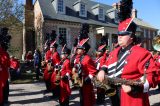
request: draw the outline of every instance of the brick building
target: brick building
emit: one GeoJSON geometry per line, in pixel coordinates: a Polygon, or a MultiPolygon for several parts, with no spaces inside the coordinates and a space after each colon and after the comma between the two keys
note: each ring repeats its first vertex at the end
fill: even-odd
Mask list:
{"type": "MultiPolygon", "coordinates": [[[[118,6],[116,3],[112,6],[105,4],[104,4],[89,0],[35,0],[34,5],[33,3],[33,8],[31,7],[30,11],[32,16],[35,17],[30,21],[33,22],[34,20],[34,24],[35,38],[35,47],[38,47],[42,49],[43,46],[45,41],[45,37],[47,33],[51,33],[54,29],[58,35],[62,34],[66,37],[67,45],[70,49],[73,45],[74,38],[76,38],[79,34],[79,33],[82,23],[88,23],[90,26],[90,31],[89,35],[90,39],[89,42],[92,48],[91,51],[94,50],[97,44],[100,40],[101,36],[107,36],[108,40],[108,45],[111,51],[112,47],[112,40],[117,37],[117,32],[118,22],[117,18],[118,6]]],[[[132,14],[135,18],[135,23],[138,24],[139,28],[138,33],[142,36],[146,37],[145,43],[144,46],[149,49],[152,49],[151,44],[151,40],[157,33],[157,29],[148,24],[142,20],[136,17],[137,14],[132,14]]],[[[34,25],[30,25],[30,29],[32,29],[34,25]]],[[[32,0],[25,0],[28,1],[32,2],[32,0]]],[[[135,10],[133,13],[137,13],[135,10]]],[[[27,45],[26,48],[28,48],[27,45]]]]}
{"type": "MultiPolygon", "coordinates": [[[[143,47],[148,49],[149,50],[153,50],[152,43],[152,39],[157,35],[158,31],[159,30],[150,24],[146,22],[142,19],[139,18],[137,13],[139,12],[135,9],[133,9],[132,12],[132,17],[135,19],[133,20],[138,26],[137,30],[137,34],[139,37],[140,35],[142,39],[143,37],[143,47]]],[[[119,9],[119,4],[117,3],[115,3],[111,6],[113,6],[113,8],[107,11],[107,13],[110,17],[111,18],[115,20],[116,22],[117,20],[117,15],[113,15],[113,14],[117,14],[117,13],[119,9]]]]}

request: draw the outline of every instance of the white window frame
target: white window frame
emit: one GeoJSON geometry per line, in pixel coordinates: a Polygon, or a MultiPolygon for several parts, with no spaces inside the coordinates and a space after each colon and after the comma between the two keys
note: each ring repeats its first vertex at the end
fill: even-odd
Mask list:
{"type": "MultiPolygon", "coordinates": [[[[68,32],[66,27],[60,26],[58,27],[58,33],[60,36],[61,34],[65,36],[66,42],[67,43],[67,36],[68,36],[68,32]],[[65,30],[65,35],[64,35],[64,33],[61,33],[61,28],[62,30],[65,30]]],[[[62,31],[62,32],[64,32],[62,31]]],[[[58,41],[60,41],[58,40],[58,41]]],[[[59,38],[58,38],[59,39],[59,38]]],[[[59,43],[59,42],[58,43],[59,43]]]]}
{"type": "Polygon", "coordinates": [[[86,17],[86,5],[84,3],[80,3],[79,9],[80,7],[79,16],[84,17],[86,17]]]}
{"type": "Polygon", "coordinates": [[[104,21],[104,9],[103,8],[99,8],[99,10],[98,19],[104,21]]]}
{"type": "Polygon", "coordinates": [[[147,32],[145,28],[144,31],[144,38],[147,38],[147,33],[145,32],[147,32]]]}
{"type": "Polygon", "coordinates": [[[64,10],[65,7],[64,6],[64,0],[57,0],[57,12],[60,13],[64,13],[65,8],[64,10]]]}
{"type": "Polygon", "coordinates": [[[118,23],[118,10],[116,10],[114,12],[115,16],[115,20],[114,18],[115,23],[118,23]]]}
{"type": "Polygon", "coordinates": [[[59,35],[62,34],[64,34],[65,31],[65,36],[67,36],[67,28],[63,27],[59,27],[58,30],[59,35]],[[61,30],[61,31],[60,32],[60,30],[61,30]],[[63,33],[60,33],[61,32],[63,33]]]}

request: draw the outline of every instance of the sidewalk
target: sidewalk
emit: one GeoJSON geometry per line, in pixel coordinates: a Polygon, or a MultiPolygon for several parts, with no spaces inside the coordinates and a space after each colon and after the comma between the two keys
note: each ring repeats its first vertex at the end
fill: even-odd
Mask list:
{"type": "MultiPolygon", "coordinates": [[[[58,106],[58,99],[51,99],[51,93],[45,94],[43,94],[45,87],[44,83],[35,83],[31,84],[14,84],[10,85],[10,91],[9,102],[9,106],[58,106]]],[[[151,106],[160,106],[160,95],[159,91],[155,89],[151,89],[150,94],[150,102],[151,106]]],[[[73,92],[72,90],[72,95],[70,99],[70,106],[79,106],[79,95],[78,90],[74,90],[73,92]]],[[[105,106],[112,106],[109,104],[109,100],[107,97],[106,99],[106,104],[102,105],[105,106]]],[[[6,106],[8,106],[7,104],[6,106]]]]}

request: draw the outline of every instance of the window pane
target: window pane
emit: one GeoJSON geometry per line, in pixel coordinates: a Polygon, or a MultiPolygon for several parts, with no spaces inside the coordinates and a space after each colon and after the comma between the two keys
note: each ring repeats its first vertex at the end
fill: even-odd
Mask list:
{"type": "Polygon", "coordinates": [[[104,14],[103,13],[103,9],[100,8],[99,11],[99,18],[102,19],[103,19],[104,14]]]}
{"type": "Polygon", "coordinates": [[[63,0],[58,0],[58,12],[63,12],[63,0]]]}
{"type": "MultiPolygon", "coordinates": [[[[62,36],[66,43],[67,43],[66,37],[67,35],[67,29],[65,28],[59,28],[59,36],[60,34],[61,38],[62,36]]],[[[59,40],[58,41],[59,43],[59,40]]]]}
{"type": "Polygon", "coordinates": [[[85,14],[85,5],[83,4],[82,3],[80,9],[80,13],[83,17],[85,14]]]}

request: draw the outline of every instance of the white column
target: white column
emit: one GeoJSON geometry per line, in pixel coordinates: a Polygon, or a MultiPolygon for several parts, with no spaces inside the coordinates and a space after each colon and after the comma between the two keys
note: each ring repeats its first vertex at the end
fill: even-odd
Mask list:
{"type": "Polygon", "coordinates": [[[109,37],[108,42],[109,50],[112,51],[112,47],[113,49],[112,44],[112,34],[110,33],[109,32],[108,39],[109,37]]]}
{"type": "Polygon", "coordinates": [[[67,30],[67,37],[66,35],[67,45],[70,49],[72,45],[71,38],[70,28],[66,28],[67,30]]]}
{"type": "Polygon", "coordinates": [[[90,51],[90,52],[92,56],[94,52],[93,52],[95,49],[96,42],[94,33],[92,32],[90,32],[89,35],[90,39],[89,40],[91,48],[90,51]]]}
{"type": "Polygon", "coordinates": [[[149,48],[151,51],[151,39],[150,41],[151,35],[150,30],[148,30],[148,34],[149,42],[149,48]]]}
{"type": "MultiPolygon", "coordinates": [[[[144,38],[146,39],[146,30],[145,29],[143,30],[144,34],[144,38]]],[[[146,41],[144,44],[144,48],[146,48],[146,41]]]]}
{"type": "Polygon", "coordinates": [[[23,49],[22,60],[24,61],[25,60],[26,50],[26,27],[24,22],[23,24],[23,49]]]}

